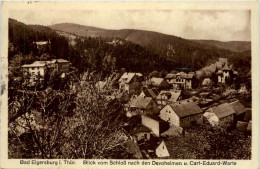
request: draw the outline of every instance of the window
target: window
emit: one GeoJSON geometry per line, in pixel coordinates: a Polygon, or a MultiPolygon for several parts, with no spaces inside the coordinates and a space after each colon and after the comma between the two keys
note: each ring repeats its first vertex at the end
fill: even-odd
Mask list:
{"type": "Polygon", "coordinates": [[[170,120],[170,116],[168,120],[169,122],[170,120]]]}

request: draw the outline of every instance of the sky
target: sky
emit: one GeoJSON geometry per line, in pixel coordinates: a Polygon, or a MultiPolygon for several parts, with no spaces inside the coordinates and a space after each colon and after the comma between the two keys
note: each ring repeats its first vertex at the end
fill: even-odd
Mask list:
{"type": "Polygon", "coordinates": [[[250,21],[251,17],[250,10],[173,10],[157,10],[153,9],[137,10],[121,10],[117,9],[109,10],[110,9],[102,10],[62,10],[11,10],[9,13],[9,17],[17,20],[26,24],[38,24],[46,26],[59,23],[74,23],[89,26],[91,26],[108,29],[136,29],[153,31],[181,37],[187,39],[201,39],[227,41],[250,41],[251,39],[250,21]]]}

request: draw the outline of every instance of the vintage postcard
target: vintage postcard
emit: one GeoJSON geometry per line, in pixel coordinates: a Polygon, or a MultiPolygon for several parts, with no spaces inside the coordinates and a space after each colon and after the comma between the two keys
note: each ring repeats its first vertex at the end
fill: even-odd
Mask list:
{"type": "Polygon", "coordinates": [[[1,168],[171,168],[246,168],[255,169],[259,168],[259,22],[258,2],[89,2],[25,2],[1,2],[1,124],[1,168]]]}

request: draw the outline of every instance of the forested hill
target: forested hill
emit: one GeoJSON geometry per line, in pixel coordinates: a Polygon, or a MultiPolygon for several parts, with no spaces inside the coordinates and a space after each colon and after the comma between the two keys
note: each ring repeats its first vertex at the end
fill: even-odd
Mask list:
{"type": "Polygon", "coordinates": [[[220,57],[228,57],[232,56],[238,59],[243,56],[242,54],[228,50],[187,40],[177,37],[148,31],[130,30],[123,30],[119,31],[109,30],[73,24],[62,24],[58,26],[63,29],[64,32],[72,33],[78,36],[73,40],[74,42],[72,47],[69,43],[70,37],[66,36],[68,34],[59,34],[58,31],[54,31],[53,29],[57,29],[57,25],[50,28],[48,27],[37,25],[28,25],[9,18],[9,42],[14,48],[14,50],[9,50],[9,60],[16,54],[20,52],[24,55],[40,55],[32,50],[31,44],[35,41],[51,40],[51,50],[48,54],[52,57],[62,58],[67,59],[73,63],[81,72],[89,68],[108,73],[113,70],[117,70],[124,68],[128,71],[138,71],[144,73],[148,73],[155,70],[160,71],[170,71],[175,69],[185,71],[197,70],[215,61],[220,57]],[[84,37],[84,32],[87,32],[89,36],[84,37]],[[82,32],[73,32],[78,28],[82,32]],[[144,43],[147,45],[140,45],[144,43]]]}
{"type": "Polygon", "coordinates": [[[33,42],[38,41],[46,41],[50,40],[52,45],[51,44],[52,47],[48,53],[51,57],[63,58],[68,59],[69,50],[69,46],[67,41],[65,37],[61,36],[58,35],[55,31],[48,27],[39,25],[27,25],[21,22],[17,21],[13,19],[9,19],[9,26],[8,24],[9,32],[9,48],[11,47],[12,50],[8,50],[9,54],[9,60],[16,54],[21,53],[25,55],[32,53],[34,54],[32,55],[38,55],[33,49],[33,42]]]}
{"type": "Polygon", "coordinates": [[[200,43],[206,45],[217,47],[217,48],[230,50],[236,52],[242,52],[251,50],[251,42],[247,41],[232,41],[224,42],[212,40],[194,40],[195,42],[200,43]]]}
{"type": "Polygon", "coordinates": [[[140,30],[130,29],[113,30],[97,28],[95,27],[81,25],[77,24],[67,23],[63,23],[59,24],[51,25],[50,28],[74,34],[78,36],[93,37],[118,37],[122,39],[130,41],[134,43],[139,44],[143,46],[148,46],[152,44],[157,47],[165,47],[169,44],[176,48],[177,48],[183,45],[191,48],[196,47],[207,49],[216,49],[214,48],[230,50],[236,52],[242,52],[251,49],[251,43],[246,41],[234,41],[226,42],[211,40],[191,40],[185,39],[171,35],[168,35],[156,32],[140,30]]]}

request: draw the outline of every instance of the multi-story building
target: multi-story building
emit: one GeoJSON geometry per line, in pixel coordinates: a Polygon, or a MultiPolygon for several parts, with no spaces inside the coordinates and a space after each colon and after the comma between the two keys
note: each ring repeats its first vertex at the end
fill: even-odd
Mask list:
{"type": "Polygon", "coordinates": [[[194,75],[192,72],[188,74],[184,72],[180,72],[176,74],[167,74],[165,78],[168,83],[171,84],[174,89],[192,89],[192,83],[194,75]]]}
{"type": "Polygon", "coordinates": [[[165,106],[165,105],[174,103],[180,100],[181,100],[181,90],[163,90],[157,95],[156,100],[156,104],[157,102],[158,106],[160,109],[165,106]]]}
{"type": "Polygon", "coordinates": [[[38,80],[44,80],[45,72],[46,74],[47,70],[55,70],[59,73],[69,73],[70,66],[70,62],[66,60],[62,59],[52,59],[54,60],[46,61],[36,61],[31,64],[26,64],[22,66],[25,76],[26,74],[30,76],[31,81],[38,80]]]}
{"type": "Polygon", "coordinates": [[[127,73],[127,72],[123,74],[119,80],[119,89],[123,91],[127,91],[128,94],[139,94],[141,90],[141,81],[142,77],[143,77],[141,73],[127,73]]]}
{"type": "Polygon", "coordinates": [[[193,123],[202,123],[203,121],[202,115],[203,111],[202,109],[192,101],[187,101],[189,102],[186,102],[178,104],[169,104],[162,108],[160,112],[160,118],[168,122],[173,125],[177,126],[178,127],[188,127],[193,123]]]}

